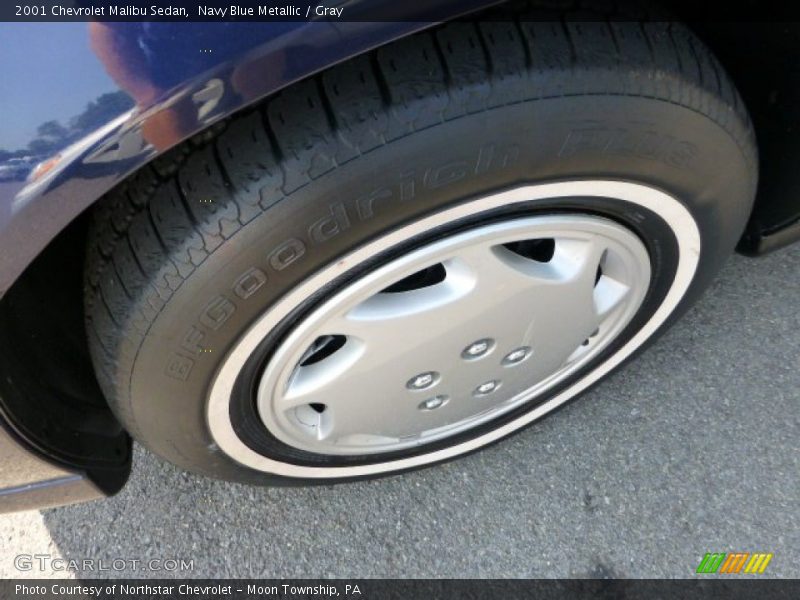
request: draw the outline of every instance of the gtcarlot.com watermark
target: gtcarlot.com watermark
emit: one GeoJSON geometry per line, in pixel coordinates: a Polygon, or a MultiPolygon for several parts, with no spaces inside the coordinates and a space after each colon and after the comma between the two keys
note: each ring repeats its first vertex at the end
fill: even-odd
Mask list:
{"type": "Polygon", "coordinates": [[[19,554],[14,557],[14,565],[17,570],[23,572],[47,571],[54,572],[72,572],[76,573],[97,572],[146,571],[159,572],[181,572],[194,570],[194,559],[172,558],[124,558],[102,559],[85,558],[81,559],[68,559],[47,554],[19,554]]]}

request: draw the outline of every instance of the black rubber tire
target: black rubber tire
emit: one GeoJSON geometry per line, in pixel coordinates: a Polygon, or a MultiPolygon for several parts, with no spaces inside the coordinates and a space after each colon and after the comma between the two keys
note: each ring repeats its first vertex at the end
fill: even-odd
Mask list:
{"type": "MultiPolygon", "coordinates": [[[[684,26],[662,23],[548,23],[522,20],[515,22],[454,23],[399,41],[290,87],[263,104],[183,144],[136,174],[97,205],[89,238],[84,295],[88,335],[97,376],[111,406],[125,427],[149,449],[184,468],[222,478],[257,483],[288,483],[286,479],[245,468],[221,452],[210,437],[204,411],[208,387],[223,357],[250,324],[288,289],[366,240],[444,206],[521,183],[584,178],[620,179],[653,185],[679,198],[695,218],[702,235],[700,268],[671,322],[698,296],[731,252],[749,216],[757,178],[756,144],[746,111],[731,82],[708,50],[684,26]],[[269,276],[252,296],[236,287],[254,267],[269,276]]],[[[647,218],[618,203],[599,205],[573,200],[571,204],[601,213],[634,226],[647,218]]],[[[669,278],[668,239],[638,228],[662,264],[659,277],[669,278]]]]}

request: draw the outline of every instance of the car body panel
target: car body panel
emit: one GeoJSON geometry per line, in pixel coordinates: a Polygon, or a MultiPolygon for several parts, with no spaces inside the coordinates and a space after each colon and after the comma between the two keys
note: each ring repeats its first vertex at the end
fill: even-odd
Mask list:
{"type": "Polygon", "coordinates": [[[108,493],[95,485],[85,472],[56,463],[43,457],[10,430],[8,423],[0,420],[0,513],[53,507],[105,497],[108,493]]]}
{"type": "MultiPolygon", "coordinates": [[[[0,24],[0,37],[7,46],[0,55],[0,70],[11,93],[0,95],[0,113],[5,117],[0,133],[0,166],[34,153],[42,160],[23,182],[13,162],[8,169],[14,176],[0,183],[0,298],[36,256],[75,217],[125,177],[171,147],[233,113],[315,72],[428,26],[430,21],[406,21],[400,22],[335,22],[325,21],[262,23],[47,23],[0,24]]],[[[497,0],[436,0],[424,8],[454,17],[493,4],[497,0]]]]}

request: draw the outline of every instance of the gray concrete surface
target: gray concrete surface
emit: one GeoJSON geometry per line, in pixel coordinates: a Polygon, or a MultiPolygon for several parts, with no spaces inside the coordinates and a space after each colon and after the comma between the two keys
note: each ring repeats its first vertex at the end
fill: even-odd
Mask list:
{"type": "MultiPolygon", "coordinates": [[[[139,449],[131,482],[117,498],[90,504],[0,518],[0,575],[13,576],[12,556],[20,552],[51,552],[72,559],[191,559],[195,569],[178,574],[211,577],[253,576],[416,577],[600,576],[691,577],[704,552],[762,551],[775,553],[766,575],[800,577],[800,246],[757,261],[734,256],[699,305],[644,355],[567,408],[504,443],[454,463],[380,481],[319,488],[265,489],[225,484],[184,473],[139,449]]],[[[164,573],[126,571],[129,576],[158,576],[164,573]]]]}

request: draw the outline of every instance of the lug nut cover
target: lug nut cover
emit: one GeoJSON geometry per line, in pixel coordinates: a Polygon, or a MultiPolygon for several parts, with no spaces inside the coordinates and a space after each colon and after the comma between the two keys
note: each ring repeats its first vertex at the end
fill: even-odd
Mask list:
{"type": "Polygon", "coordinates": [[[406,387],[411,390],[421,390],[429,388],[436,384],[439,378],[439,374],[432,371],[421,373],[412,378],[406,383],[406,387]]]}
{"type": "Polygon", "coordinates": [[[461,354],[462,358],[469,360],[480,358],[487,355],[494,347],[494,340],[490,338],[486,338],[475,341],[464,349],[461,354]]]}
{"type": "Polygon", "coordinates": [[[444,395],[438,395],[421,402],[418,406],[419,409],[425,411],[429,411],[437,409],[442,407],[448,402],[449,398],[444,395]]]}
{"type": "Polygon", "coordinates": [[[490,394],[495,391],[500,387],[501,383],[499,380],[491,380],[486,382],[485,382],[476,387],[473,393],[476,396],[484,396],[490,394]]]}
{"type": "Polygon", "coordinates": [[[521,363],[531,355],[531,348],[528,346],[523,346],[509,352],[503,359],[501,363],[505,366],[510,366],[521,363]]]}

